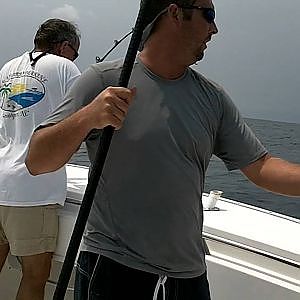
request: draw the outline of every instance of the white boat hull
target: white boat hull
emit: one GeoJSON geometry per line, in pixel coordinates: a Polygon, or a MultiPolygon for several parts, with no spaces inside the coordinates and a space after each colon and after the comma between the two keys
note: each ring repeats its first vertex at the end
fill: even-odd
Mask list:
{"type": "MultiPolygon", "coordinates": [[[[300,300],[300,242],[298,237],[300,230],[300,220],[290,218],[223,198],[217,202],[217,209],[204,212],[204,236],[211,254],[206,257],[212,300],[296,300],[300,300]]],[[[59,213],[59,220],[60,230],[57,248],[54,257],[51,275],[47,285],[45,299],[52,299],[52,297],[79,208],[87,181],[87,168],[72,166],[68,166],[67,170],[68,176],[68,199],[65,206],[59,213]]],[[[9,262],[13,267],[6,265],[3,273],[0,277],[1,298],[8,300],[13,299],[17,289],[20,272],[17,268],[17,263],[10,258],[9,262]]],[[[74,271],[73,273],[65,299],[73,299],[74,271]]],[[[202,199],[206,200],[208,195],[204,194],[202,199]]]]}
{"type": "Polygon", "coordinates": [[[288,266],[280,262],[270,261],[270,259],[247,251],[235,249],[230,246],[225,246],[214,241],[206,240],[210,249],[211,255],[206,257],[211,294],[213,300],[237,299],[250,300],[256,299],[267,300],[300,300],[300,281],[296,279],[299,275],[300,270],[295,267],[288,266]]]}

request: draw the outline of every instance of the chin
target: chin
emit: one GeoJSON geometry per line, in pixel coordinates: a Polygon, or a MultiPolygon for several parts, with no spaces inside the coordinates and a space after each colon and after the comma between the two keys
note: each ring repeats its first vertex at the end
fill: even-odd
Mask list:
{"type": "Polygon", "coordinates": [[[196,58],[195,62],[201,61],[204,57],[204,52],[201,53],[196,56],[196,58]]]}
{"type": "Polygon", "coordinates": [[[204,56],[204,52],[200,52],[202,53],[199,53],[195,55],[194,56],[189,65],[192,65],[197,63],[197,62],[202,60],[204,56]]]}
{"type": "Polygon", "coordinates": [[[197,59],[198,59],[198,61],[203,59],[204,57],[204,53],[203,53],[199,55],[197,59]]]}

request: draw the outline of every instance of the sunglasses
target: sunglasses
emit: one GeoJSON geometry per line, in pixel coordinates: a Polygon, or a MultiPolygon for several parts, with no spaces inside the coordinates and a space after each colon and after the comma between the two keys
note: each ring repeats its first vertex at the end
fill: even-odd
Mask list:
{"type": "Polygon", "coordinates": [[[192,9],[201,10],[204,18],[209,24],[214,23],[215,19],[215,10],[212,8],[202,7],[193,5],[190,5],[186,6],[180,6],[180,8],[185,9],[192,9]]]}
{"type": "Polygon", "coordinates": [[[73,47],[71,43],[68,43],[68,45],[74,52],[74,56],[73,61],[77,59],[79,55],[78,51],[73,47]]]}

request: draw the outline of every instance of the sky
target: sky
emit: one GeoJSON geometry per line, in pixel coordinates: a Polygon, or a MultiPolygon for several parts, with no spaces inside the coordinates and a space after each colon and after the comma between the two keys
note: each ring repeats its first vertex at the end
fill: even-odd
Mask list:
{"type": "MultiPolygon", "coordinates": [[[[300,43],[299,33],[300,29],[300,0],[253,0],[249,1],[233,0],[215,0],[216,14],[216,22],[220,31],[208,45],[204,59],[194,67],[201,73],[210,79],[222,85],[232,98],[244,117],[273,120],[296,123],[300,123],[300,61],[299,57],[300,43]]],[[[75,22],[78,26],[82,36],[81,40],[80,55],[76,63],[82,71],[94,62],[97,55],[102,57],[111,46],[134,26],[139,7],[139,0],[71,0],[67,1],[55,0],[12,0],[8,1],[0,0],[1,5],[0,14],[0,66],[12,58],[21,54],[25,51],[33,49],[33,38],[39,24],[51,17],[57,17],[75,22]]],[[[116,59],[126,54],[128,42],[124,42],[106,59],[116,59]]]]}

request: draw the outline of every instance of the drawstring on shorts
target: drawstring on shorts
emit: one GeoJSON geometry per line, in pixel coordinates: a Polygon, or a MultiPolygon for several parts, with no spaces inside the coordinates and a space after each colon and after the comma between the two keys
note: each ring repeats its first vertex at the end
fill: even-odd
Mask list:
{"type": "Polygon", "coordinates": [[[153,300],[157,300],[158,294],[161,286],[162,286],[163,294],[163,300],[165,300],[166,295],[165,288],[165,283],[167,279],[167,276],[163,275],[161,275],[158,280],[154,291],[153,300]]]}

